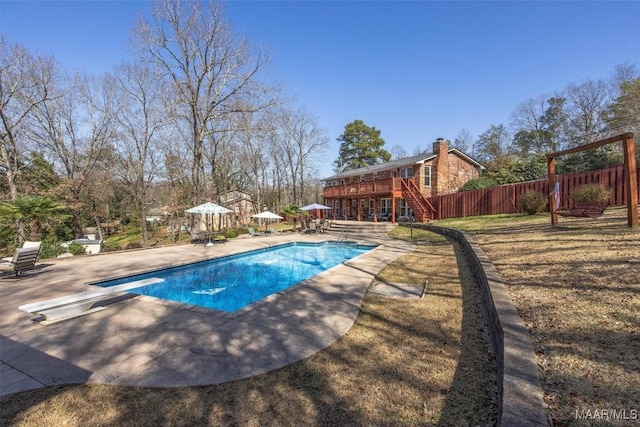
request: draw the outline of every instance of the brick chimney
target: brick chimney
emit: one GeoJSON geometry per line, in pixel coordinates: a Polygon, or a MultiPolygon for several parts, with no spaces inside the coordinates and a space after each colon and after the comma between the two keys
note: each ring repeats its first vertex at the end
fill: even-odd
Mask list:
{"type": "Polygon", "coordinates": [[[436,156],[433,163],[434,167],[432,171],[432,185],[434,195],[445,194],[446,195],[449,181],[449,158],[448,153],[449,145],[449,141],[443,138],[438,138],[433,144],[433,152],[436,156]]]}

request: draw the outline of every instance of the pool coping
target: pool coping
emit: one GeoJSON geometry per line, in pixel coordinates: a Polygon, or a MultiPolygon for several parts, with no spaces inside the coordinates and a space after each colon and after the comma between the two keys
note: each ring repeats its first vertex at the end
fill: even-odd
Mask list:
{"type": "MultiPolygon", "coordinates": [[[[279,291],[273,293],[259,300],[245,306],[232,312],[172,300],[168,299],[130,292],[121,292],[122,295],[130,294],[144,301],[171,306],[205,314],[214,315],[228,319],[234,319],[242,315],[263,304],[271,302],[275,298],[298,286],[308,284],[308,281],[328,273],[335,268],[345,263],[341,262],[321,272],[314,276],[295,283],[279,291]]],[[[201,263],[207,263],[212,261],[221,260],[257,253],[268,250],[297,244],[318,246],[327,243],[341,243],[336,240],[322,240],[314,242],[303,242],[296,240],[288,242],[283,242],[273,245],[265,246],[246,251],[230,253],[205,259],[181,263],[157,269],[151,269],[136,273],[132,276],[137,276],[148,275],[157,272],[174,268],[185,267],[201,263]]],[[[126,275],[124,276],[114,277],[94,282],[88,283],[94,289],[104,289],[99,284],[107,281],[124,279],[133,275],[126,275]]],[[[356,243],[359,246],[372,246],[371,250],[375,249],[380,244],[372,245],[367,245],[356,243]]],[[[365,254],[358,254],[358,255],[344,262],[348,262],[365,254]]],[[[104,305],[101,303],[97,303],[96,306],[104,305]]]]}

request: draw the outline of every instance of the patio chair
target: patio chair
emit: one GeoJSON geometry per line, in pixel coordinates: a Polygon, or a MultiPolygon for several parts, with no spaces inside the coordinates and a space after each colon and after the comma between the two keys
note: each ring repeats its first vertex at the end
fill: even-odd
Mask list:
{"type": "Polygon", "coordinates": [[[198,232],[193,230],[189,227],[185,227],[186,230],[189,234],[191,238],[191,243],[198,242],[204,241],[203,236],[201,236],[198,232]]]}
{"type": "Polygon", "coordinates": [[[260,235],[255,231],[255,229],[251,227],[250,227],[248,227],[248,232],[252,237],[256,237],[260,235]]]}
{"type": "MultiPolygon", "coordinates": [[[[39,241],[24,241],[22,247],[23,248],[37,248],[39,252],[41,247],[41,242],[39,241]]],[[[5,257],[0,260],[0,263],[5,262],[11,262],[13,258],[14,257],[5,257]]]]}
{"type": "Polygon", "coordinates": [[[389,221],[391,216],[390,213],[381,211],[377,213],[377,220],[380,221],[389,221]]]}
{"type": "Polygon", "coordinates": [[[310,233],[316,233],[317,231],[317,229],[315,220],[311,221],[309,221],[307,225],[310,233]]]}
{"type": "Polygon", "coordinates": [[[325,224],[326,220],[323,218],[321,218],[318,223],[317,228],[317,232],[323,233],[326,231],[325,224]]]}
{"type": "Polygon", "coordinates": [[[4,261],[0,263],[0,272],[12,272],[17,276],[21,274],[24,271],[30,270],[34,268],[41,248],[38,245],[37,247],[17,248],[11,261],[4,261]]]}

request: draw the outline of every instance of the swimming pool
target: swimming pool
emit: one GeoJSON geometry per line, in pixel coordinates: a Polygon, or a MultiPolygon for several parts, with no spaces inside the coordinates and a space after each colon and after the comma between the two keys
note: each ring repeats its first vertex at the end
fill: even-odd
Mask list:
{"type": "Polygon", "coordinates": [[[163,278],[162,282],[126,290],[131,293],[150,296],[227,312],[234,312],[275,293],[279,292],[345,261],[371,250],[374,246],[335,242],[311,243],[302,243],[296,242],[219,258],[97,283],[95,285],[109,287],[149,278],[163,278]]]}

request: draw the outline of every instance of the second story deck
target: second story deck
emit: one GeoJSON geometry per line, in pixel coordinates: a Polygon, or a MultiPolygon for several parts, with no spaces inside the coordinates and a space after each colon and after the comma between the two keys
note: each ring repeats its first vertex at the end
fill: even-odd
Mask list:
{"type": "Polygon", "coordinates": [[[374,197],[376,196],[401,197],[402,194],[401,181],[407,178],[393,177],[391,178],[384,178],[372,180],[349,182],[345,182],[342,184],[328,186],[324,187],[323,194],[324,198],[349,197],[360,197],[367,196],[374,197]]]}

